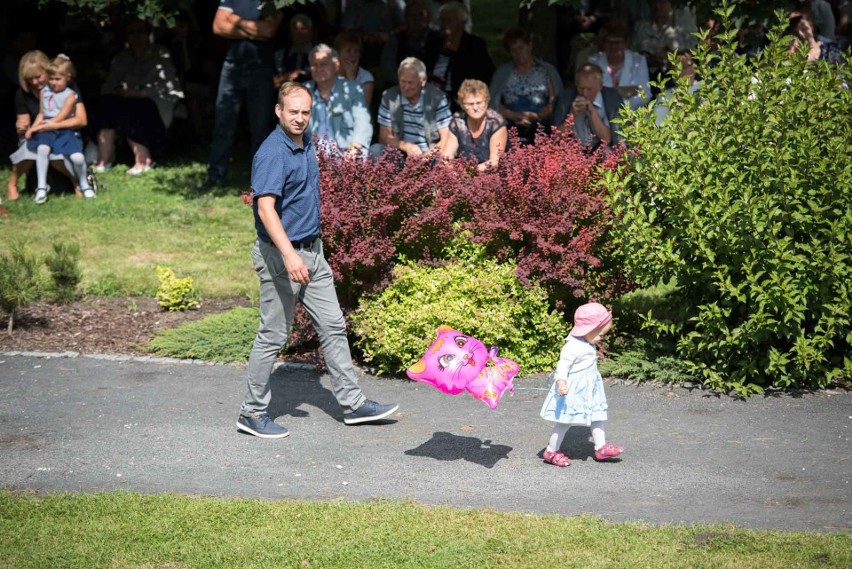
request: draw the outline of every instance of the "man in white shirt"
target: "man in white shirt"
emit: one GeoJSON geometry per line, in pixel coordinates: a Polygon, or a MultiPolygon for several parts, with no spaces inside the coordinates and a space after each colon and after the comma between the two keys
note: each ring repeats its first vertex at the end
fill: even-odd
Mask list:
{"type": "Polygon", "coordinates": [[[612,146],[618,144],[621,140],[617,125],[613,124],[614,119],[618,118],[623,101],[615,88],[603,87],[603,71],[597,66],[591,63],[583,65],[578,71],[576,79],[577,89],[567,89],[559,95],[554,111],[554,124],[558,124],[563,129],[567,128],[566,118],[570,113],[573,117],[573,130],[577,137],[593,150],[601,145],[612,146]]]}

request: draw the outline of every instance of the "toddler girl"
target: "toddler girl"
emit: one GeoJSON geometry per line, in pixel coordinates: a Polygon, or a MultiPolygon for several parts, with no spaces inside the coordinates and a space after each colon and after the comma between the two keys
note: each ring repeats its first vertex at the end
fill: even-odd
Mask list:
{"type": "Polygon", "coordinates": [[[555,374],[555,381],[543,404],[541,411],[542,418],[555,423],[543,455],[544,461],[560,467],[570,466],[571,460],[558,450],[570,425],[580,425],[591,427],[595,450],[594,457],[598,462],[618,457],[623,451],[622,447],[606,443],[603,425],[607,418],[607,404],[602,379],[597,367],[596,343],[611,327],[612,314],[599,303],[587,303],[577,309],[574,316],[574,326],[561,351],[555,374]]]}
{"type": "Polygon", "coordinates": [[[95,198],[95,193],[88,183],[81,136],[78,131],[70,129],[43,130],[46,123],[50,121],[60,122],[73,114],[79,96],[68,84],[72,81],[74,74],[73,64],[67,56],[60,54],[47,67],[48,83],[42,90],[41,94],[39,112],[33,123],[26,132],[27,147],[36,153],[36,172],[38,181],[35,200],[39,205],[47,201],[49,187],[46,182],[50,154],[64,154],[70,159],[81,190],[86,198],[95,198]]]}

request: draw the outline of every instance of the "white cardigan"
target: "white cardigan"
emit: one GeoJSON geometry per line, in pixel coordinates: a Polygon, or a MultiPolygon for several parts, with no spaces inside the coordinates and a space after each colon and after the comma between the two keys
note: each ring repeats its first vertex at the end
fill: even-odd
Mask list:
{"type": "MultiPolygon", "coordinates": [[[[618,85],[623,87],[637,85],[641,87],[641,91],[628,100],[632,109],[640,108],[643,104],[641,92],[645,93],[645,102],[651,101],[651,91],[649,83],[649,73],[646,58],[642,55],[629,49],[625,51],[624,62],[618,77],[618,85]]],[[[606,53],[602,51],[590,56],[588,62],[599,66],[603,72],[604,86],[613,87],[613,78],[610,72],[606,53]]]]}

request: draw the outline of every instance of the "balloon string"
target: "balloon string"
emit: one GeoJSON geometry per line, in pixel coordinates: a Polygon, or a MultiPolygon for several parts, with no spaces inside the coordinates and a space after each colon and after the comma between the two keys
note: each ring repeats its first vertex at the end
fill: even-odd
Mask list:
{"type": "Polygon", "coordinates": [[[547,375],[546,383],[547,387],[521,387],[513,385],[515,390],[529,390],[546,391],[550,391],[553,381],[555,370],[547,375]]]}

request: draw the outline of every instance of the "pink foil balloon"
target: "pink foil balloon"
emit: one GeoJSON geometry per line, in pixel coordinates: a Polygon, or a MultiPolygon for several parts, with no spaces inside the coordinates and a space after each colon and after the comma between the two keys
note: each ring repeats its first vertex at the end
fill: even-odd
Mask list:
{"type": "Polygon", "coordinates": [[[515,361],[497,356],[497,348],[493,347],[489,350],[479,340],[463,334],[447,326],[440,326],[437,331],[437,337],[421,359],[408,368],[406,372],[409,378],[431,385],[444,393],[455,394],[467,391],[475,398],[484,402],[491,408],[495,410],[505,390],[514,391],[512,381],[520,367],[515,361]]]}

